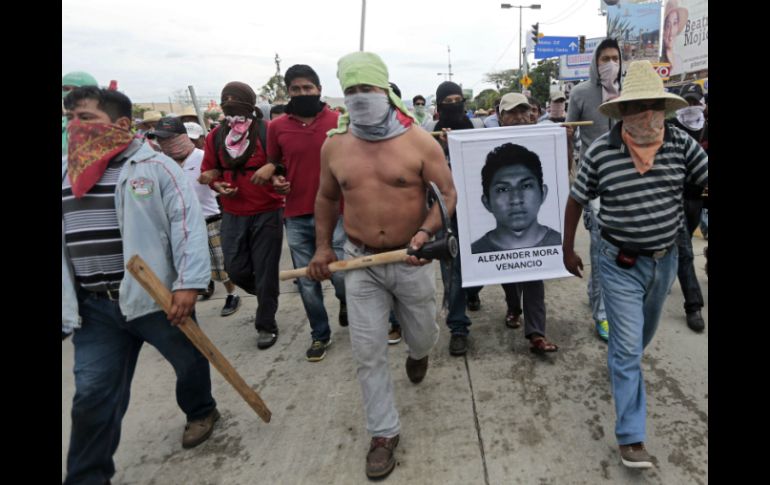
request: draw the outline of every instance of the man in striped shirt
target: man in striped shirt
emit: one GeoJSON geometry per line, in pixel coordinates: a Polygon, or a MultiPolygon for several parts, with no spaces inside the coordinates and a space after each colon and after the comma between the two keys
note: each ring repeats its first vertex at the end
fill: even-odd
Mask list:
{"type": "Polygon", "coordinates": [[[73,331],[75,391],[71,413],[72,421],[65,484],[108,483],[115,471],[113,455],[119,444],[121,423],[128,406],[132,379],[143,342],[151,343],[171,364],[177,376],[176,399],[188,419],[181,444],[188,449],[208,439],[219,416],[211,390],[209,363],[176,326],[192,316],[198,291],[205,288],[210,276],[206,229],[199,204],[179,165],[166,156],[153,150],[146,141],[130,135],[132,101],[122,93],[86,85],[69,92],[64,102],[68,117],[68,156],[62,168],[62,338],[73,331]],[[141,256],[166,287],[172,288],[171,309],[165,313],[136,280],[123,272],[124,265],[135,253],[141,256]]]}
{"type": "Polygon", "coordinates": [[[610,132],[597,138],[589,148],[579,170],[566,207],[563,249],[564,264],[571,273],[581,277],[582,261],[574,250],[574,235],[583,206],[598,195],[603,201],[598,216],[602,239],[599,245],[599,274],[602,281],[606,311],[614,329],[609,334],[608,363],[616,413],[616,433],[623,465],[634,468],[648,468],[652,466],[651,458],[644,447],[646,416],[645,390],[641,370],[642,352],[654,335],[665,299],[677,273],[677,234],[682,224],[683,187],[685,182],[705,187],[708,180],[708,157],[698,143],[682,130],[663,123],[666,114],[688,105],[682,98],[664,91],[662,81],[648,61],[637,61],[630,64],[622,95],[601,105],[599,110],[605,115],[621,120],[610,132]]]}

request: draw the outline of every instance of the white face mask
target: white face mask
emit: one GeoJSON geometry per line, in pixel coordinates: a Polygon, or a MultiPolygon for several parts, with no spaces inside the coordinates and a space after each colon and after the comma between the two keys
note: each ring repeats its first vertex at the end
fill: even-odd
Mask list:
{"type": "Polygon", "coordinates": [[[388,95],[384,93],[357,93],[345,96],[344,102],[350,116],[351,123],[361,126],[380,126],[384,124],[390,110],[390,105],[388,95]]]}
{"type": "Polygon", "coordinates": [[[420,115],[425,113],[425,106],[423,105],[415,105],[415,112],[420,115]]]}
{"type": "Polygon", "coordinates": [[[601,83],[606,86],[610,85],[616,82],[619,70],[619,63],[611,61],[605,63],[598,66],[599,76],[600,74],[601,83]]]}
{"type": "Polygon", "coordinates": [[[704,113],[705,106],[688,106],[688,107],[677,110],[676,115],[679,122],[689,130],[700,130],[704,125],[705,120],[704,113]]]}

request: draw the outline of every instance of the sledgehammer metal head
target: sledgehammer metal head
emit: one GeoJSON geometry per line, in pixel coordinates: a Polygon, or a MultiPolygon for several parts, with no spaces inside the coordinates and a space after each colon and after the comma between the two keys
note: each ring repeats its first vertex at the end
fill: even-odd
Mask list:
{"type": "Polygon", "coordinates": [[[431,241],[427,242],[419,249],[415,251],[411,248],[407,249],[407,254],[416,256],[416,257],[428,260],[436,259],[445,260],[450,260],[456,257],[458,253],[458,243],[456,237],[449,231],[444,237],[431,241]]]}

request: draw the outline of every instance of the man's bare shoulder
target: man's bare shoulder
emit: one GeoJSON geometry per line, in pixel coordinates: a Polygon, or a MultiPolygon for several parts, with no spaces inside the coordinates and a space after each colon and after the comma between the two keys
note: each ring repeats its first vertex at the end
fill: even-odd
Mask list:
{"type": "Polygon", "coordinates": [[[327,154],[333,153],[346,143],[347,138],[351,136],[349,132],[341,134],[336,134],[330,137],[327,137],[322,146],[321,151],[322,155],[327,154]]]}

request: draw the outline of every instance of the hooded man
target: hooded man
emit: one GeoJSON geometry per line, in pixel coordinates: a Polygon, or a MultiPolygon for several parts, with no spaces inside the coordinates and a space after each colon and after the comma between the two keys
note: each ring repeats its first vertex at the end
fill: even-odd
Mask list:
{"type": "Polygon", "coordinates": [[[635,61],[630,64],[621,96],[602,104],[600,110],[606,116],[621,120],[610,132],[597,138],[587,151],[581,163],[566,206],[563,257],[566,270],[581,277],[582,261],[574,250],[574,237],[582,206],[597,196],[603,197],[598,219],[600,225],[599,264],[592,271],[598,271],[603,283],[605,308],[612,327],[609,337],[608,364],[616,415],[615,433],[623,465],[633,468],[651,468],[652,460],[645,448],[646,430],[646,400],[641,368],[643,350],[652,341],[667,296],[677,272],[677,238],[683,223],[682,204],[685,182],[704,187],[708,182],[708,156],[698,143],[684,131],[664,123],[665,116],[688,104],[683,99],[664,90],[662,81],[649,61],[635,61]]]}
{"type": "Polygon", "coordinates": [[[132,379],[142,344],[149,342],[171,363],[177,376],[176,399],[187,418],[181,446],[189,449],[208,439],[219,416],[211,390],[209,362],[177,327],[193,315],[197,292],[205,288],[211,274],[206,249],[206,232],[200,207],[178,164],[130,133],[132,102],[122,92],[86,86],[72,90],[64,100],[70,120],[67,164],[62,166],[62,338],[73,332],[75,389],[65,484],[108,483],[115,472],[114,453],[119,444],[122,419],[128,407],[132,379]],[[133,255],[140,255],[172,292],[170,310],[166,313],[124,268],[133,255]]]}
{"type": "MultiPolygon", "coordinates": [[[[415,125],[414,118],[388,85],[388,69],[378,55],[367,52],[356,52],[339,59],[337,74],[343,90],[348,113],[339,117],[338,128],[330,131],[321,151],[321,178],[315,205],[316,231],[316,252],[309,266],[308,275],[318,281],[331,277],[327,264],[337,259],[332,247],[332,234],[337,221],[341,196],[345,201],[344,228],[348,238],[344,248],[348,259],[408,247],[418,249],[443,227],[437,205],[430,210],[426,210],[426,186],[433,181],[442,193],[449,213],[454,213],[456,194],[450,173],[440,148],[430,135],[415,125]]],[[[406,373],[412,383],[420,383],[427,373],[429,352],[437,340],[435,284],[432,266],[412,255],[406,263],[397,263],[345,271],[345,283],[351,343],[363,396],[368,431],[372,438],[366,461],[366,473],[369,478],[383,478],[395,468],[394,450],[399,441],[400,425],[388,364],[388,315],[392,307],[402,327],[409,354],[406,360],[406,373]]]]}
{"type": "MultiPolygon", "coordinates": [[[[593,121],[592,125],[579,127],[581,146],[579,160],[579,164],[583,159],[588,148],[596,138],[610,130],[616,122],[604,115],[598,109],[602,103],[613,99],[619,95],[622,63],[619,46],[615,39],[607,38],[602,41],[595,50],[589,73],[589,80],[579,84],[571,90],[567,118],[567,122],[584,121],[593,121]]],[[[590,202],[590,206],[585,207],[584,220],[585,228],[591,233],[590,248],[592,269],[588,285],[588,296],[597,333],[601,339],[608,341],[609,326],[602,297],[601,282],[598,276],[598,257],[597,248],[600,240],[599,227],[596,217],[601,202],[597,199],[590,202]]]]}
{"type": "MultiPolygon", "coordinates": [[[[87,86],[98,86],[98,84],[94,77],[87,73],[78,71],[65,74],[62,78],[62,100],[73,90],[78,87],[87,86]]],[[[68,150],[67,139],[67,129],[68,119],[63,110],[62,119],[62,156],[66,155],[68,150]]]]}
{"type": "MultiPolygon", "coordinates": [[[[445,129],[459,129],[484,128],[482,120],[478,118],[467,118],[465,107],[465,99],[462,92],[462,88],[456,83],[449,81],[445,81],[438,86],[436,93],[436,107],[439,117],[437,121],[431,120],[422,126],[429,132],[445,129]]],[[[447,148],[444,153],[448,153],[447,148]]]]}
{"type": "Polygon", "coordinates": [[[246,83],[230,82],[222,90],[220,103],[225,117],[223,124],[211,130],[206,139],[200,182],[207,183],[221,195],[222,210],[221,241],[226,271],[235,284],[257,297],[258,305],[254,324],[257,331],[257,347],[262,350],[270,347],[277,341],[278,329],[275,318],[279,295],[278,272],[283,235],[282,228],[283,196],[276,193],[272,185],[258,185],[251,182],[252,173],[268,164],[265,147],[268,121],[259,119],[256,106],[256,94],[246,83]]]}

